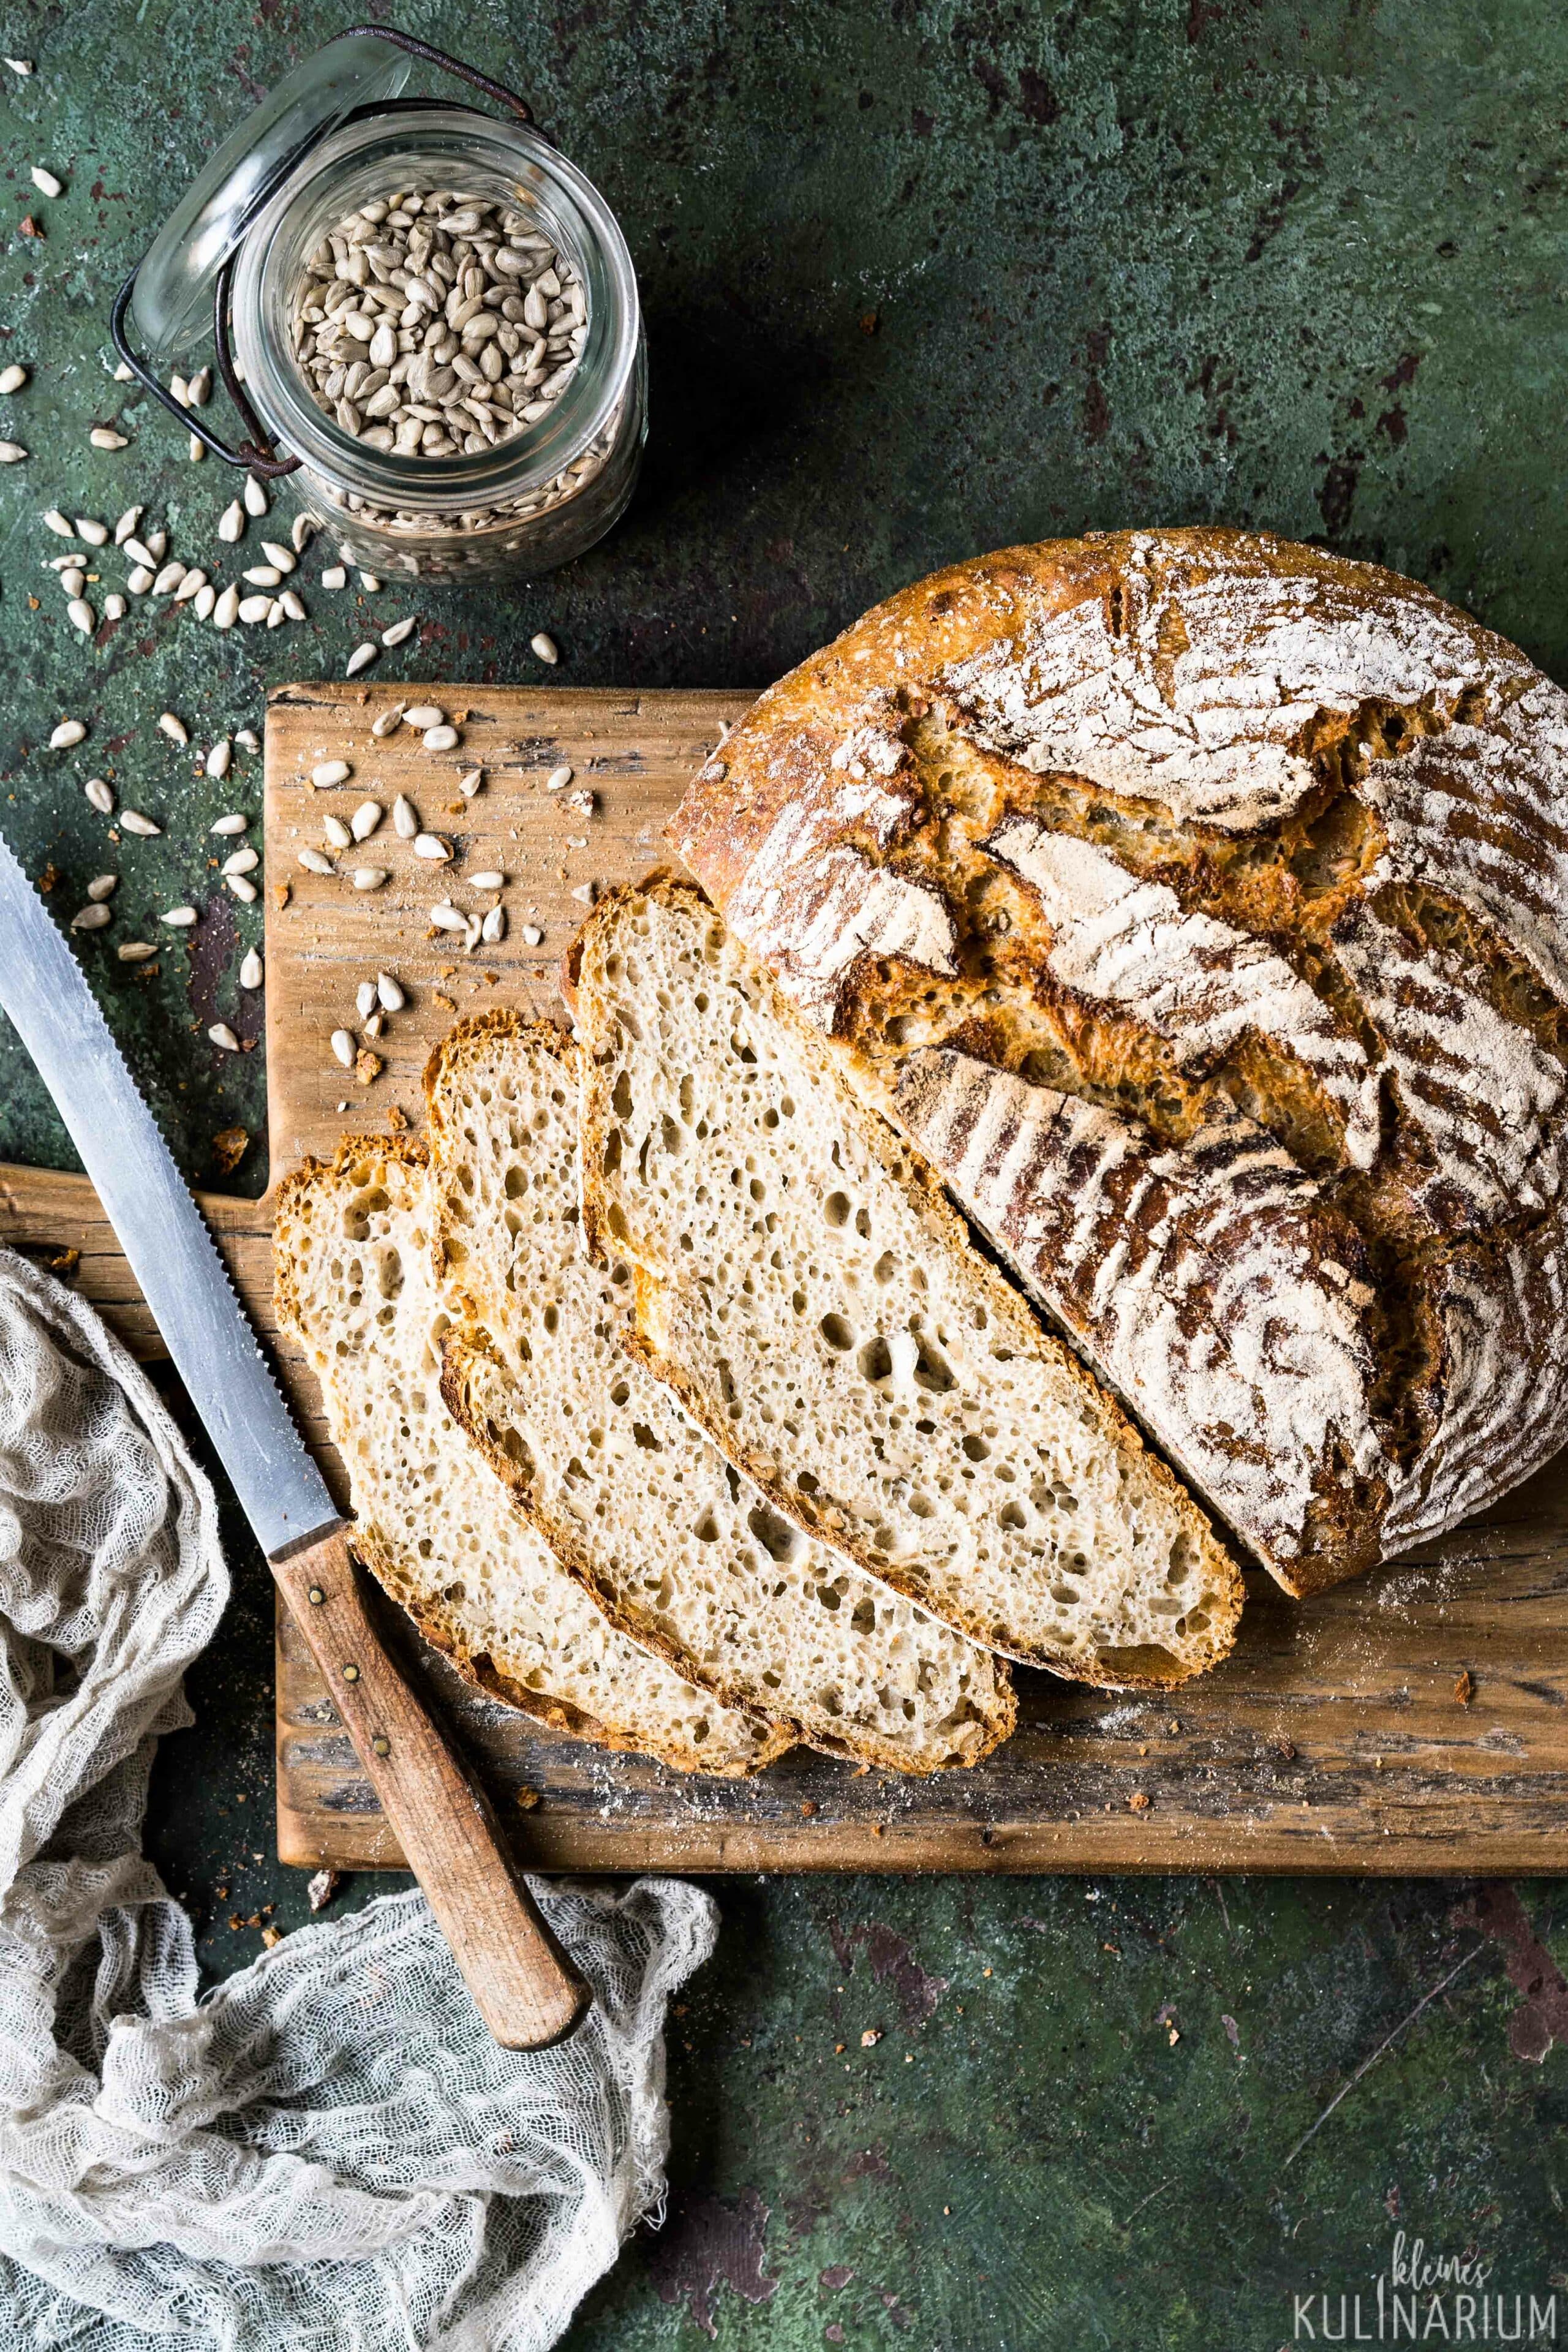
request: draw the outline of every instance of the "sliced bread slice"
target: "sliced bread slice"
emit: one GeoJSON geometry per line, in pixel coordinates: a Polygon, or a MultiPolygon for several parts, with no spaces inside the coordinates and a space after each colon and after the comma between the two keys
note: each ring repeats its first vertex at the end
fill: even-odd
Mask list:
{"type": "Polygon", "coordinates": [[[760,1769],[791,1743],[773,1723],[724,1706],[609,1627],[509,1501],[450,1418],[439,1394],[437,1339],[447,1317],[435,1275],[433,1203],[421,1146],[366,1138],[345,1140],[331,1165],[309,1160],[280,1187],[275,1230],[276,1296],[280,1322],[306,1349],[321,1385],[329,1424],[348,1471],[357,1520],[353,1547],[419,1628],[478,1686],[542,1723],[613,1748],[641,1750],[678,1769],[736,1776],[760,1769]]]}
{"type": "Polygon", "coordinates": [[[446,1401],[556,1556],[574,1569],[607,1618],[731,1706],[766,1709],[816,1748],[889,1769],[920,1773],[977,1761],[1012,1730],[1015,1708],[1008,1675],[990,1654],[870,1580],[772,1511],[623,1344],[631,1286],[591,1264],[579,1248],[576,1049],[555,1029],[500,1012],[461,1022],[434,1055],[427,1076],[431,1148],[449,1295],[464,1297],[484,1338],[455,1331],[443,1338],[446,1401]]]}
{"type": "Polygon", "coordinates": [[[599,1255],[629,1255],[637,1268],[637,1325],[651,1365],[778,1510],[980,1643],[1070,1676],[1113,1686],[1176,1685],[1229,1651],[1243,1599],[1240,1575],[1200,1511],[1108,1396],[975,1247],[931,1173],[881,1120],[858,1105],[767,972],[733,940],[700,891],[658,878],[607,896],[584,929],[575,958],[578,1020],[584,1055],[582,1154],[588,1243],[599,1255]]]}

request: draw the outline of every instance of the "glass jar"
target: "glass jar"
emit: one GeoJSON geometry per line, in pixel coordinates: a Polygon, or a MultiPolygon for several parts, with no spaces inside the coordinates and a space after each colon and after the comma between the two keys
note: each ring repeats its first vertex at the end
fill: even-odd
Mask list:
{"type": "Polygon", "coordinates": [[[172,404],[121,331],[129,310],[160,365],[189,365],[213,316],[221,373],[230,334],[244,385],[231,384],[252,436],[237,457],[197,411],[181,416],[215,451],[289,491],[351,562],[377,572],[459,582],[544,572],[572,560],[608,531],[632,496],[647,431],[646,352],[636,275],[619,223],[594,184],[531,124],[447,101],[400,98],[412,54],[449,68],[526,115],[522,103],[468,68],[388,28],[364,28],[306,60],[216,155],[123,289],[114,315],[116,342],[145,383],[172,404]],[[532,216],[575,273],[585,295],[586,333],[574,370],[543,415],[479,452],[429,457],[381,449],[357,436],[319,403],[294,355],[294,322],[310,255],[350,213],[400,191],[450,188],[532,216]]]}

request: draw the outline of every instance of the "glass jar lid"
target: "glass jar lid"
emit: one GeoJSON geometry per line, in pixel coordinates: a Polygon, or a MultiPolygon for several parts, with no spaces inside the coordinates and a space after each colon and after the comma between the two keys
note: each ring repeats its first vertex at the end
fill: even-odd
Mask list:
{"type": "Polygon", "coordinates": [[[201,349],[210,331],[216,279],[253,223],[304,154],[360,108],[387,103],[403,92],[413,68],[413,56],[366,28],[343,35],[307,58],[271,90],[216,152],[164,225],[139,268],[132,307],[141,338],[154,366],[165,370],[201,349]]]}

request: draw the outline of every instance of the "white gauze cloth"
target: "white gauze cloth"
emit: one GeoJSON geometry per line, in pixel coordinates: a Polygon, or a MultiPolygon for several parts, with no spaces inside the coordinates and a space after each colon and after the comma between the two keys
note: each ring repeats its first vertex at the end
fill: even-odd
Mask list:
{"type": "Polygon", "coordinates": [[[421,1895],[388,1895],[350,1919],[304,1927],[200,2000],[192,1927],[138,1848],[156,1738],[190,1721],[181,1674],[215,1634],[228,1591],[212,1491],[144,1376],[91,1311],[16,1256],[0,1251],[0,2348],[125,2352],[149,2346],[255,2352],[531,2351],[553,2343],[635,2221],[660,2198],[668,2134],[661,2032],[667,1997],[711,1951],[717,1915],[708,1895],[679,1882],[643,1880],[624,1893],[535,1882],[534,1894],[596,1995],[589,2021],[563,2047],[541,2053],[502,2052],[483,2028],[421,1895]]]}

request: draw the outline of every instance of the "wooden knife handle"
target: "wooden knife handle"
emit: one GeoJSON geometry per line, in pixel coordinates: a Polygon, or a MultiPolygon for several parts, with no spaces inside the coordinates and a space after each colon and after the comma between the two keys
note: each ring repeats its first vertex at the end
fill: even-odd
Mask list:
{"type": "Polygon", "coordinates": [[[545,2046],[561,2039],[579,2021],[592,1996],[553,1939],[508,1852],[489,1800],[388,1654],[370,1617],[343,1530],[271,1563],[273,1573],[312,1650],[356,1751],[442,1929],[486,2025],[500,2045],[518,2049],[545,2046]]]}

